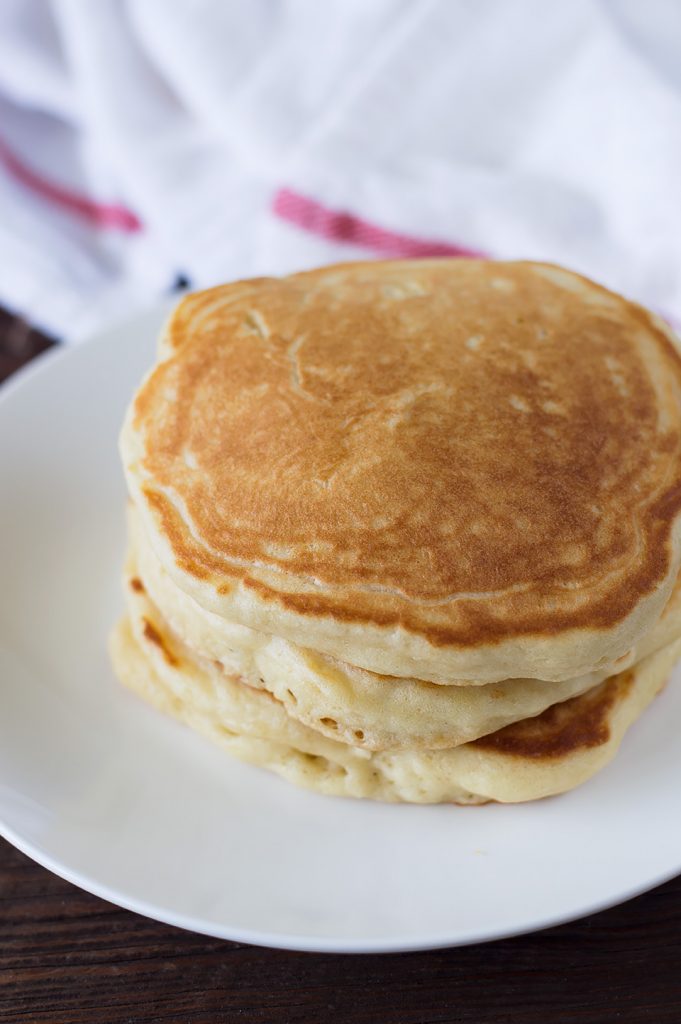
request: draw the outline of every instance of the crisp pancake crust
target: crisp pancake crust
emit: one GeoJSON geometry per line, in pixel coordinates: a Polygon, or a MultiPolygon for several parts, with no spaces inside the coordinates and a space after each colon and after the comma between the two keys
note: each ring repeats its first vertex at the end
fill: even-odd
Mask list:
{"type": "Polygon", "coordinates": [[[473,741],[481,749],[493,749],[503,753],[534,759],[556,758],[583,748],[597,747],[607,743],[610,737],[609,716],[613,707],[629,692],[636,674],[630,670],[609,678],[594,689],[560,704],[553,705],[536,717],[522,720],[473,741]]]}
{"type": "Polygon", "coordinates": [[[569,678],[615,661],[652,625],[669,594],[679,565],[678,523],[681,506],[681,360],[663,327],[642,309],[574,274],[542,264],[425,261],[350,265],[211,289],[183,300],[169,323],[161,361],[142,386],[127,419],[122,446],[128,481],[163,563],[179,585],[209,610],[379,672],[433,679],[569,678]]]}

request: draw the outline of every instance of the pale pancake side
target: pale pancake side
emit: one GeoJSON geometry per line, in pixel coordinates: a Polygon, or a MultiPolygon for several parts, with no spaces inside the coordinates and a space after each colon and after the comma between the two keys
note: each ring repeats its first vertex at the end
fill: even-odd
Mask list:
{"type": "Polygon", "coordinates": [[[452,749],[428,752],[370,752],[331,740],[290,718],[281,704],[269,695],[201,665],[166,632],[162,621],[142,591],[128,593],[131,614],[115,630],[110,644],[114,667],[121,681],[148,701],[222,744],[232,755],[270,769],[294,783],[328,794],[392,801],[477,803],[489,801],[520,802],[563,792],[582,783],[612,760],[627,729],[663,686],[681,651],[679,640],[581,696],[550,709],[534,719],[513,725],[490,737],[452,749]]]}
{"type": "MultiPolygon", "coordinates": [[[[283,640],[232,623],[206,611],[175,585],[153,554],[132,508],[129,515],[131,546],[126,567],[126,587],[144,588],[169,627],[198,657],[217,662],[225,672],[243,677],[249,685],[268,691],[282,703],[290,716],[334,739],[371,750],[392,749],[436,749],[456,746],[497,730],[517,720],[537,715],[553,704],[586,692],[610,674],[604,671],[556,683],[534,680],[509,680],[481,686],[444,686],[413,679],[381,676],[283,640]]],[[[659,622],[620,664],[620,670],[681,636],[681,582],[677,581],[672,596],[659,622]]]]}
{"type": "Polygon", "coordinates": [[[612,665],[649,629],[662,610],[678,572],[681,495],[681,358],[660,322],[636,305],[572,273],[542,264],[453,261],[419,261],[340,266],[279,280],[267,279],[218,288],[186,298],[170,320],[160,362],[135,397],[121,439],[128,482],[158,555],[177,583],[209,611],[377,672],[438,681],[519,677],[566,679],[612,665]]]}

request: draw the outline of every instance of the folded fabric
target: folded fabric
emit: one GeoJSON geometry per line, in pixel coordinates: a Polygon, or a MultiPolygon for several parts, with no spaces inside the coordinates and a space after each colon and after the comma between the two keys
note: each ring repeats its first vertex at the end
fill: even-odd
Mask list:
{"type": "Polygon", "coordinates": [[[542,0],[467,2],[460,0],[330,0],[326,3],[192,0],[79,3],[75,0],[6,0],[0,11],[0,253],[3,263],[0,302],[69,341],[147,305],[182,278],[198,288],[240,276],[286,272],[334,260],[463,253],[560,261],[646,303],[672,320],[681,320],[681,216],[676,180],[681,150],[681,81],[674,58],[681,40],[681,9],[671,0],[642,6],[630,0],[579,0],[547,10],[542,0]]]}

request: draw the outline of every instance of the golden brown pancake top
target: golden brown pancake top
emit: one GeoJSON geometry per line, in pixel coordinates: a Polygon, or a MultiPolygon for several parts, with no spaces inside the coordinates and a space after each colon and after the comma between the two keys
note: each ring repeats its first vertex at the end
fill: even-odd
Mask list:
{"type": "Polygon", "coordinates": [[[239,581],[262,599],[306,615],[329,615],[339,620],[403,627],[438,644],[472,645],[530,633],[551,635],[573,627],[606,628],[621,620],[672,571],[671,532],[681,507],[681,360],[668,337],[644,310],[584,279],[549,265],[444,260],[345,265],[285,278],[241,282],[190,296],[181,303],[169,325],[164,359],[143,385],[134,403],[133,424],[143,443],[143,491],[183,570],[228,592],[239,581]]]}

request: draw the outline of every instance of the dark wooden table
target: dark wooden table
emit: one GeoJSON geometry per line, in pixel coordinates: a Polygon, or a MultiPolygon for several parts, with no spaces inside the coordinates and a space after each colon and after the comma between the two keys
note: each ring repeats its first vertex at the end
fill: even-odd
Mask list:
{"type": "MultiPolygon", "coordinates": [[[[617,1021],[652,1024],[681,1024],[681,877],[622,906],[558,928],[492,944],[414,954],[375,956],[345,956],[290,953],[205,938],[139,917],[85,893],[46,871],[0,840],[0,1024],[150,1024],[163,1021],[185,1024],[286,1024],[334,1022],[341,1024],[606,1024],[617,1021]]],[[[0,312],[0,378],[49,345],[49,341],[0,312]]]]}

